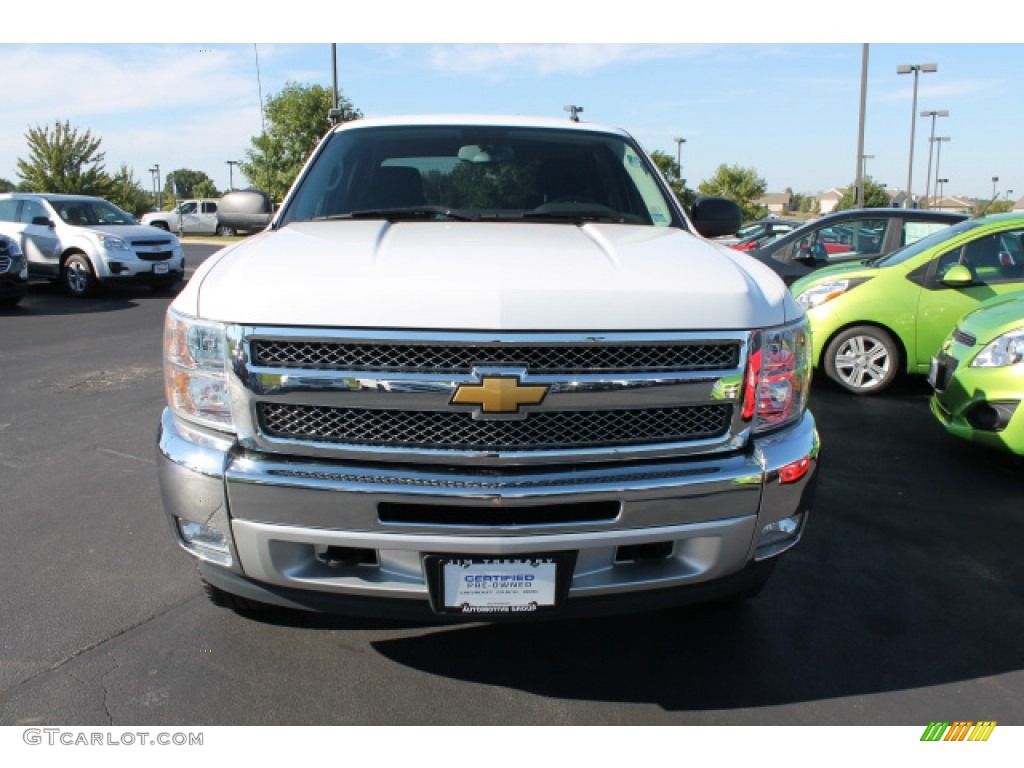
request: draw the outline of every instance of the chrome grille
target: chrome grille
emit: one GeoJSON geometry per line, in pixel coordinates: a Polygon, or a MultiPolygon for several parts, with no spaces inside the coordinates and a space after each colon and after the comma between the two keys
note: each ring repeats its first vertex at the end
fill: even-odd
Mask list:
{"type": "Polygon", "coordinates": [[[739,344],[734,341],[637,345],[592,344],[566,345],[480,344],[423,344],[303,341],[258,339],[252,342],[252,359],[254,364],[261,367],[394,372],[469,373],[477,365],[510,365],[527,367],[532,374],[557,374],[620,372],[697,371],[737,368],[740,353],[739,344]]]}
{"type": "Polygon", "coordinates": [[[282,439],[404,449],[424,449],[462,451],[537,451],[682,442],[716,437],[727,433],[732,415],[732,403],[645,409],[539,412],[522,421],[475,420],[467,413],[342,408],[263,402],[257,407],[261,430],[269,436],[282,439]]]}
{"type": "Polygon", "coordinates": [[[137,257],[141,260],[149,262],[162,261],[170,259],[173,255],[169,250],[164,252],[136,253],[137,257]]]}
{"type": "Polygon", "coordinates": [[[953,333],[953,340],[960,344],[968,347],[972,347],[976,345],[977,341],[976,337],[957,328],[953,333]]]}

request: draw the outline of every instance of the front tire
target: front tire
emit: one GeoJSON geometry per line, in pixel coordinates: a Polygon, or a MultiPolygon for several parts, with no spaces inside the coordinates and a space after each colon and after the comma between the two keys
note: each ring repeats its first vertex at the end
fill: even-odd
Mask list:
{"type": "Polygon", "coordinates": [[[229,226],[222,225],[218,225],[216,232],[217,235],[223,237],[230,237],[235,235],[236,233],[235,229],[229,226]]]}
{"type": "Polygon", "coordinates": [[[74,254],[66,260],[63,269],[63,284],[66,291],[71,295],[77,298],[84,298],[93,294],[96,290],[97,282],[92,266],[88,259],[83,254],[74,254]]]}
{"type": "Polygon", "coordinates": [[[891,385],[898,373],[901,356],[899,345],[888,331],[874,326],[855,326],[842,332],[831,341],[824,353],[824,368],[827,376],[848,392],[859,395],[873,395],[881,392],[891,385]]]}

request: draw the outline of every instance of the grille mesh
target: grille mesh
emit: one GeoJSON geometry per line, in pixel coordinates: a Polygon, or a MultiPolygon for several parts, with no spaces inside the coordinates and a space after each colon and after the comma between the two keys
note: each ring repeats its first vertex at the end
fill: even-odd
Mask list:
{"type": "Polygon", "coordinates": [[[977,341],[976,337],[957,328],[953,333],[953,339],[958,343],[968,347],[972,347],[976,345],[977,341]]]}
{"type": "Polygon", "coordinates": [[[511,365],[527,367],[534,374],[606,372],[687,371],[732,369],[738,366],[739,346],[736,341],[637,345],[515,345],[463,345],[255,340],[251,347],[252,361],[256,366],[337,370],[365,370],[401,372],[468,373],[477,365],[511,365]]]}
{"type": "Polygon", "coordinates": [[[261,403],[257,409],[263,433],[276,438],[392,448],[464,451],[532,451],[681,442],[717,437],[727,432],[732,414],[732,404],[717,404],[668,408],[536,413],[521,421],[475,420],[468,413],[420,411],[372,410],[270,403],[261,403]]]}

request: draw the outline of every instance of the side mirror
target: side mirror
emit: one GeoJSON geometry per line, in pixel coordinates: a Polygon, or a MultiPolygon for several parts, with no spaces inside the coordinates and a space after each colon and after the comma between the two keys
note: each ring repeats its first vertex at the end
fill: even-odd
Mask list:
{"type": "Polygon", "coordinates": [[[728,199],[720,197],[698,197],[690,210],[690,219],[700,235],[709,238],[735,234],[739,229],[742,223],[742,216],[739,206],[734,202],[728,199]]]}
{"type": "Polygon", "coordinates": [[[952,266],[942,277],[940,281],[944,284],[951,287],[961,287],[969,285],[974,282],[974,276],[969,268],[960,264],[952,266]]]}
{"type": "Polygon", "coordinates": [[[55,226],[54,222],[49,218],[45,216],[35,216],[31,221],[31,225],[46,226],[52,228],[56,227],[55,226]]]}

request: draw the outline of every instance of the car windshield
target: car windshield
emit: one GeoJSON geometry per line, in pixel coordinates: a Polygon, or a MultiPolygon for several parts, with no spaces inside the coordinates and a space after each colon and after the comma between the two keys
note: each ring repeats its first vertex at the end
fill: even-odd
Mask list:
{"type": "Polygon", "coordinates": [[[980,225],[975,221],[967,220],[939,230],[914,242],[909,245],[885,255],[871,259],[866,262],[872,266],[885,267],[893,266],[902,263],[935,246],[980,225]]]}
{"type": "Polygon", "coordinates": [[[74,226],[115,225],[131,225],[137,223],[133,217],[105,200],[85,198],[78,199],[72,198],[55,199],[46,198],[50,205],[65,223],[74,226]]]}
{"type": "Polygon", "coordinates": [[[288,203],[281,223],[336,218],[582,222],[592,221],[663,226],[682,224],[642,152],[624,136],[595,131],[518,127],[466,126],[372,126],[333,133],[288,203]]]}

